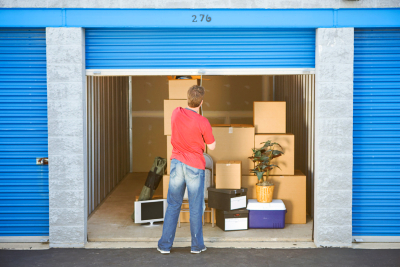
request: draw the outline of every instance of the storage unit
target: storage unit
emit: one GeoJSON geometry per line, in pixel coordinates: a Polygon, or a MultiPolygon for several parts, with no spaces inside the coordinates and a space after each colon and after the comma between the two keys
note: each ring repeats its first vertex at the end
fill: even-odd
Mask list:
{"type": "Polygon", "coordinates": [[[253,122],[255,129],[255,133],[286,133],[286,101],[255,101],[253,105],[253,122]]]}
{"type": "Polygon", "coordinates": [[[246,209],[242,209],[231,211],[225,211],[216,209],[216,223],[218,227],[225,231],[246,230],[248,230],[249,226],[248,225],[248,217],[249,211],[246,209]]]}
{"type": "MultiPolygon", "coordinates": [[[[306,176],[297,169],[294,176],[287,175],[281,176],[269,176],[269,181],[273,182],[275,186],[274,190],[273,199],[281,199],[284,203],[287,210],[286,219],[286,223],[299,224],[306,224],[306,176]]],[[[248,188],[247,195],[248,199],[256,199],[256,183],[258,183],[258,178],[255,176],[242,176],[242,186],[248,188]]]]}
{"type": "Polygon", "coordinates": [[[247,157],[250,157],[252,153],[252,149],[254,148],[254,127],[251,125],[238,125],[234,124],[230,125],[219,125],[212,128],[215,139],[217,143],[215,150],[207,150],[208,154],[212,157],[214,163],[221,160],[242,161],[242,175],[250,174],[250,170],[254,165],[252,161],[247,157]]]}
{"type": "Polygon", "coordinates": [[[0,129],[1,142],[0,147],[0,238],[1,242],[12,242],[16,240],[24,242],[38,242],[43,238],[48,238],[49,234],[49,177],[47,161],[42,159],[48,156],[47,96],[46,61],[46,40],[45,29],[0,29],[0,108],[1,112],[0,129]],[[39,164],[39,159],[43,164],[39,164]]]}
{"type": "Polygon", "coordinates": [[[246,208],[247,202],[247,188],[242,188],[237,190],[223,189],[217,189],[209,186],[208,191],[208,201],[209,207],[226,211],[241,209],[246,208]]]}
{"type": "Polygon", "coordinates": [[[285,153],[280,156],[276,158],[271,161],[271,163],[279,166],[279,168],[275,168],[270,171],[270,175],[294,175],[295,157],[295,136],[289,133],[287,134],[255,134],[255,148],[259,148],[264,145],[260,143],[270,140],[273,142],[276,142],[282,146],[282,148],[276,145],[275,145],[274,149],[283,151],[285,153]]]}
{"type": "Polygon", "coordinates": [[[400,182],[400,137],[399,133],[400,111],[400,85],[399,81],[400,67],[399,57],[400,53],[400,29],[356,29],[354,33],[354,95],[353,118],[353,214],[353,238],[360,238],[367,242],[400,242],[400,236],[400,182]]]}
{"type": "Polygon", "coordinates": [[[241,165],[242,167],[241,161],[231,161],[221,160],[216,162],[216,175],[215,179],[216,183],[215,189],[241,189],[241,165]]]}
{"type": "Polygon", "coordinates": [[[274,199],[269,203],[261,203],[254,199],[249,199],[247,208],[249,211],[249,228],[269,228],[280,229],[285,227],[285,220],[286,208],[282,200],[278,199],[274,199]]]}

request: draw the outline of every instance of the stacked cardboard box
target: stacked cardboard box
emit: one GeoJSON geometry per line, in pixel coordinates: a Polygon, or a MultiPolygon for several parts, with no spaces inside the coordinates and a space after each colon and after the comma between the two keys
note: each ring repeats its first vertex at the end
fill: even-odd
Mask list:
{"type": "MultiPolygon", "coordinates": [[[[270,140],[281,145],[282,149],[277,146],[274,148],[284,151],[283,155],[270,162],[279,166],[280,168],[274,168],[270,173],[269,180],[275,184],[274,194],[273,199],[282,199],[287,209],[286,223],[306,223],[306,176],[299,171],[294,171],[294,160],[295,156],[294,149],[294,135],[286,132],[286,102],[276,101],[259,101],[254,103],[253,120],[255,128],[255,148],[259,148],[264,145],[260,143],[270,140]]],[[[256,198],[256,184],[258,181],[257,177],[244,175],[242,178],[242,186],[248,188],[248,195],[249,199],[256,198]]]]}
{"type": "Polygon", "coordinates": [[[225,160],[232,161],[241,161],[242,165],[241,171],[244,176],[250,174],[250,169],[254,167],[253,162],[248,158],[251,154],[254,147],[254,139],[255,133],[253,125],[237,124],[220,124],[218,125],[212,125],[213,134],[217,142],[215,150],[209,150],[208,153],[212,158],[215,165],[217,161],[225,160]]]}

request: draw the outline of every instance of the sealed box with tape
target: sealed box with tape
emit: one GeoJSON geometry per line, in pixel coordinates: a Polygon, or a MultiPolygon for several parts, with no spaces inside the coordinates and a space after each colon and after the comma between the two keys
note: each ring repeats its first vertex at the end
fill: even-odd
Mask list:
{"type": "Polygon", "coordinates": [[[254,138],[255,134],[253,125],[235,124],[226,124],[224,125],[212,125],[213,134],[215,138],[217,144],[215,150],[208,150],[207,152],[212,158],[215,163],[221,160],[226,160],[241,161],[242,163],[241,170],[243,175],[251,175],[250,171],[254,166],[253,162],[247,157],[250,157],[252,153],[252,149],[254,148],[254,138]]]}
{"type": "Polygon", "coordinates": [[[242,165],[241,161],[235,161],[221,160],[216,162],[216,189],[240,189],[241,187],[241,171],[242,165]]]}

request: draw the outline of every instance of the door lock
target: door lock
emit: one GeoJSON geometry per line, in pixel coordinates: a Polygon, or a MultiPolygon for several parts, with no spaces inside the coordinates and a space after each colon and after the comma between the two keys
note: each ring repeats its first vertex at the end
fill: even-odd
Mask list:
{"type": "Polygon", "coordinates": [[[36,158],[36,164],[39,165],[48,165],[48,158],[46,157],[44,158],[36,158]]]}

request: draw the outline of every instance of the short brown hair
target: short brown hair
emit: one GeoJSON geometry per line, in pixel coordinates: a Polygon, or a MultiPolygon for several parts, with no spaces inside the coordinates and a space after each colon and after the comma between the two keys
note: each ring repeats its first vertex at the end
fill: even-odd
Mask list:
{"type": "Polygon", "coordinates": [[[199,107],[202,101],[204,96],[205,90],[202,86],[195,85],[191,87],[190,87],[187,93],[188,102],[188,106],[192,108],[194,108],[199,107]]]}

